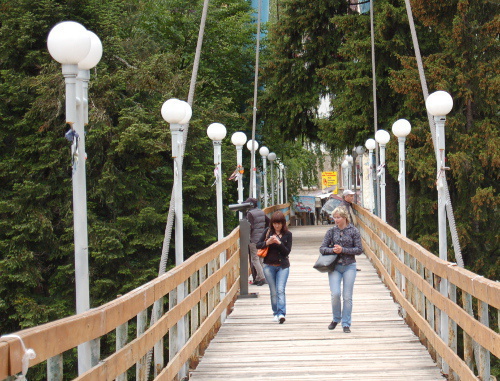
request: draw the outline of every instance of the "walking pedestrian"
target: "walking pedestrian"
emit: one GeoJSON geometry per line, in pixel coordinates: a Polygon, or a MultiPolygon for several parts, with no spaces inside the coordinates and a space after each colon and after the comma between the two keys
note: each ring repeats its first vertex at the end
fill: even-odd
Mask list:
{"type": "Polygon", "coordinates": [[[292,233],[288,230],[284,214],[280,211],[276,211],[271,218],[269,228],[263,232],[257,245],[258,250],[268,246],[268,252],[264,260],[264,272],[266,280],[269,285],[271,301],[271,305],[273,313],[273,319],[281,324],[285,323],[286,309],[286,297],[285,290],[290,268],[289,256],[292,246],[292,233]]]}
{"type": "Polygon", "coordinates": [[[328,272],[329,283],[331,294],[331,299],[333,319],[327,328],[333,330],[341,322],[344,333],[350,333],[352,308],[353,306],[353,294],[354,284],[357,272],[356,261],[355,256],[363,252],[359,230],[350,223],[348,211],[342,206],[338,206],[332,213],[335,225],[327,231],[320,249],[320,253],[324,255],[339,254],[339,259],[335,267],[334,271],[328,272]],[[341,294],[343,299],[341,304],[341,294]]]}

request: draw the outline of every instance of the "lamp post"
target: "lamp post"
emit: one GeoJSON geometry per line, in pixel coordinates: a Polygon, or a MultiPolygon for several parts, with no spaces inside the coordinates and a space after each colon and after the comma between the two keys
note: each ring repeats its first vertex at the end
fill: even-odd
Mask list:
{"type": "Polygon", "coordinates": [[[346,155],[346,160],[348,164],[348,170],[347,174],[348,178],[348,189],[352,189],[352,176],[351,171],[352,173],[353,157],[350,155],[346,155]]]}
{"type": "Polygon", "coordinates": [[[273,206],[275,204],[274,199],[275,185],[273,169],[274,167],[274,162],[276,159],[276,155],[274,152],[270,152],[272,153],[269,153],[268,158],[271,163],[271,202],[273,206]]]}
{"type": "MultiPolygon", "coordinates": [[[[243,176],[242,157],[242,153],[243,147],[247,140],[246,135],[242,132],[235,132],[231,138],[232,143],[235,145],[237,153],[238,187],[238,203],[243,203],[243,176]]],[[[242,212],[239,212],[239,219],[242,220],[242,212]]]]}
{"type": "Polygon", "coordinates": [[[341,165],[342,169],[343,179],[343,186],[344,190],[345,190],[349,189],[348,178],[348,171],[349,165],[347,160],[345,158],[341,165]]]}
{"type": "Polygon", "coordinates": [[[207,129],[207,134],[209,138],[213,141],[214,153],[214,163],[216,166],[215,172],[216,174],[216,194],[217,214],[218,240],[222,240],[224,236],[223,229],[223,219],[222,186],[222,170],[221,149],[222,141],[225,137],[227,132],[226,128],[223,124],[219,123],[211,123],[207,129]]]}
{"type": "Polygon", "coordinates": [[[352,189],[354,193],[354,202],[357,203],[357,172],[356,163],[358,155],[355,146],[352,150],[352,159],[353,161],[351,170],[352,180],[352,189]]]}
{"type": "MultiPolygon", "coordinates": [[[[361,162],[360,168],[360,172],[358,175],[357,171],[357,167],[355,164],[355,181],[357,185],[357,181],[358,177],[359,176],[361,180],[360,188],[361,194],[361,204],[364,208],[364,202],[363,197],[364,199],[363,186],[363,160],[363,156],[365,152],[365,148],[362,146],[357,146],[355,149],[357,154],[360,158],[360,164],[361,162]]],[[[355,195],[355,201],[357,204],[357,192],[355,195]]]]}
{"type": "MultiPolygon", "coordinates": [[[[216,166],[215,172],[216,176],[216,196],[217,220],[218,240],[224,239],[223,218],[222,181],[222,168],[221,149],[222,141],[225,137],[227,131],[225,126],[220,123],[211,123],[207,129],[207,136],[213,141],[214,151],[214,163],[216,166]]],[[[220,286],[220,301],[226,296],[227,286],[226,278],[225,277],[221,279],[220,286]]],[[[220,261],[220,266],[224,265],[226,261],[226,251],[221,252],[219,257],[220,261]]],[[[226,315],[225,309],[221,315],[222,322],[224,322],[226,315]]]]}
{"type": "Polygon", "coordinates": [[[370,193],[370,209],[372,213],[374,212],[375,208],[375,197],[374,184],[373,167],[374,169],[373,162],[373,151],[375,150],[376,146],[376,141],[371,138],[366,140],[365,145],[369,152],[369,171],[370,193]]]}
{"type": "MultiPolygon", "coordinates": [[[[453,99],[446,91],[436,91],[428,96],[426,100],[426,107],[429,114],[433,116],[436,127],[436,144],[437,150],[436,154],[437,164],[437,180],[438,202],[438,222],[439,244],[439,258],[448,262],[447,249],[446,224],[446,196],[444,187],[445,171],[447,169],[445,161],[445,128],[446,116],[451,110],[453,106],[453,99]]],[[[444,342],[448,344],[448,315],[443,311],[441,311],[441,337],[444,342]]],[[[440,293],[448,298],[448,281],[445,279],[441,279],[440,288],[440,293]]],[[[443,368],[447,368],[446,364],[443,368]]]]}
{"type": "Polygon", "coordinates": [[[259,143],[255,140],[250,139],[247,143],[247,147],[248,149],[251,153],[251,172],[252,170],[251,176],[250,193],[250,197],[257,198],[256,193],[256,173],[255,156],[255,152],[258,148],[259,147],[259,143]]]}
{"type": "Polygon", "coordinates": [[[283,174],[283,170],[284,166],[282,162],[279,162],[278,164],[279,178],[278,188],[279,198],[279,204],[283,204],[284,188],[283,174]]]}
{"type": "MultiPolygon", "coordinates": [[[[75,282],[76,294],[76,314],[82,313],[90,309],[88,253],[87,199],[86,192],[86,164],[85,135],[84,126],[88,121],[87,83],[90,78],[90,69],[98,64],[102,55],[102,45],[98,37],[79,23],[71,21],[64,21],[54,26],[49,33],[47,40],[47,47],[51,56],[58,62],[62,64],[62,73],[65,79],[66,100],[65,105],[66,122],[72,127],[67,136],[72,142],[73,171],[72,176],[74,227],[75,282]],[[79,68],[81,73],[79,78],[79,68]]],[[[78,373],[83,374],[92,367],[92,357],[91,342],[87,342],[78,346],[78,373]]]]}
{"type": "Polygon", "coordinates": [[[390,134],[386,131],[381,129],[377,131],[375,135],[375,139],[380,147],[380,172],[379,172],[381,180],[380,183],[380,189],[381,207],[380,216],[383,221],[386,222],[386,204],[385,185],[386,187],[385,178],[385,147],[387,143],[388,143],[390,139],[390,134]]]}
{"type": "Polygon", "coordinates": [[[400,189],[400,231],[402,235],[406,237],[406,201],[405,178],[405,143],[406,137],[411,131],[411,126],[409,122],[405,119],[399,119],[393,124],[392,129],[393,134],[398,137],[399,157],[399,175],[398,177],[400,189]]]}
{"type": "MultiPolygon", "coordinates": [[[[186,102],[173,98],[166,101],[161,108],[161,114],[163,118],[170,126],[172,141],[172,156],[174,160],[174,191],[173,191],[175,218],[175,259],[176,267],[184,262],[183,246],[183,213],[182,190],[182,158],[183,132],[182,125],[187,124],[191,118],[192,112],[190,105],[186,102]]],[[[172,340],[170,349],[172,353],[176,353],[184,346],[186,339],[186,330],[185,319],[180,319],[177,324],[177,338],[172,340]]],[[[177,289],[177,296],[176,300],[169,300],[172,306],[182,301],[185,296],[185,290],[184,283],[180,283],[177,289]]],[[[187,367],[183,366],[179,374],[184,378],[187,373],[187,367]]]]}
{"type": "Polygon", "coordinates": [[[269,154],[269,149],[264,146],[260,148],[259,152],[262,158],[263,166],[263,172],[264,192],[264,207],[267,208],[268,206],[268,201],[267,180],[267,157],[269,154]]]}

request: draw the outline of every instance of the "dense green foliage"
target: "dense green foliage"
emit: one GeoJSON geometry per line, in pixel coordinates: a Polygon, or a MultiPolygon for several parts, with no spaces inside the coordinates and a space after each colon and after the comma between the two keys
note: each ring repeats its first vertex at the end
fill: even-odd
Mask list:
{"type": "MultiPolygon", "coordinates": [[[[90,74],[90,120],[86,135],[91,304],[96,306],[136,287],[157,275],[173,178],[169,128],[160,115],[161,104],[170,97],[187,98],[202,7],[201,1],[86,1],[72,2],[49,0],[36,1],[1,1],[0,24],[0,152],[1,199],[0,204],[0,295],[1,333],[35,325],[74,313],[73,229],[70,146],[64,137],[64,82],[59,64],[53,61],[46,48],[46,38],[52,26],[63,20],[76,20],[100,36],[104,47],[103,59],[90,74]]],[[[204,47],[184,164],[185,232],[185,251],[188,256],[213,242],[216,236],[215,189],[211,187],[213,180],[212,144],[206,135],[206,126],[215,121],[225,123],[229,133],[249,127],[245,106],[252,93],[253,27],[249,3],[239,0],[212,1],[205,34],[204,47]]],[[[226,192],[226,203],[235,202],[236,189],[232,182],[226,192]]],[[[236,225],[235,214],[228,212],[226,230],[230,231],[236,225]]],[[[232,169],[236,156],[226,154],[227,168],[232,169]]],[[[235,150],[228,140],[223,150],[235,150]]]]}
{"type": "MultiPolygon", "coordinates": [[[[59,64],[53,61],[46,48],[46,37],[52,26],[63,20],[77,20],[101,37],[104,48],[103,58],[90,77],[90,122],[87,128],[87,182],[92,306],[99,305],[157,276],[173,177],[169,128],[159,115],[162,102],[172,97],[187,98],[202,7],[201,0],[77,1],[49,0],[0,0],[0,316],[0,332],[10,332],[74,314],[73,228],[70,147],[64,136],[64,83],[59,64]]],[[[351,13],[344,0],[286,0],[272,6],[280,11],[269,25],[269,34],[262,46],[262,60],[257,139],[287,163],[289,192],[315,181],[316,155],[315,148],[319,142],[337,152],[360,145],[373,134],[373,113],[369,16],[351,13]],[[322,95],[330,95],[332,111],[330,118],[318,118],[317,110],[322,95]]],[[[498,217],[499,143],[498,125],[499,73],[498,42],[498,6],[491,1],[444,0],[438,3],[419,0],[412,1],[430,91],[445,89],[453,95],[455,105],[446,122],[450,190],[466,267],[495,280],[499,277],[498,217]]],[[[229,137],[237,130],[251,134],[255,31],[250,6],[246,0],[211,0],[184,164],[184,217],[186,257],[216,240],[216,222],[212,146],[205,129],[212,122],[224,123],[229,131],[223,145],[224,179],[234,170],[236,153],[229,137]]],[[[413,124],[407,141],[408,217],[409,237],[437,253],[435,161],[403,0],[376,0],[375,17],[378,108],[378,127],[390,130],[392,123],[403,116],[413,124]]],[[[389,174],[397,178],[397,144],[393,137],[387,150],[389,174]]],[[[236,183],[224,181],[224,204],[236,203],[236,183]]],[[[236,214],[225,210],[226,234],[236,225],[236,214]]],[[[244,166],[248,169],[248,152],[245,147],[244,166]]]]}
{"type": "MultiPolygon", "coordinates": [[[[446,90],[454,97],[454,108],[447,118],[446,139],[448,162],[451,168],[447,176],[465,263],[468,268],[492,279],[498,279],[500,271],[498,208],[500,204],[498,192],[499,164],[498,101],[499,97],[498,4],[485,0],[473,1],[449,0],[438,3],[417,0],[412,2],[414,15],[429,91],[446,90]]],[[[338,150],[364,144],[366,139],[373,136],[372,70],[369,15],[360,15],[346,10],[344,1],[325,0],[312,3],[304,0],[280,2],[280,17],[269,33],[269,63],[265,70],[266,86],[266,121],[274,127],[278,127],[284,136],[303,136],[338,150]],[[332,111],[328,119],[318,118],[319,94],[330,94],[332,111]]],[[[430,131],[404,2],[393,0],[376,0],[374,12],[378,117],[378,127],[391,131],[392,122],[404,117],[412,123],[412,131],[407,140],[408,236],[433,252],[437,252],[437,199],[435,186],[436,166],[430,131]]],[[[397,187],[397,140],[393,137],[387,147],[388,187],[397,187]]],[[[388,198],[388,209],[396,210],[397,197],[388,198]]],[[[387,220],[399,227],[395,212],[387,220]]],[[[449,245],[450,260],[454,260],[453,248],[449,245]]],[[[396,189],[388,189],[388,193],[396,193],[396,189]]]]}

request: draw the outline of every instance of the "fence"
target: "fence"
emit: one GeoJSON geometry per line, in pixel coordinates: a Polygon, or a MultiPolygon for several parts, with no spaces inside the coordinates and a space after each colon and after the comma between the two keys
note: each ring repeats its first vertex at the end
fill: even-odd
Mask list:
{"type": "MultiPolygon", "coordinates": [[[[101,361],[99,351],[93,353],[92,368],[75,380],[126,380],[135,367],[135,379],[145,381],[147,357],[154,347],[155,357],[154,375],[157,380],[174,380],[184,366],[196,366],[199,356],[219,329],[222,315],[228,313],[239,292],[240,265],[239,228],[236,228],[224,239],[193,255],[183,263],[163,275],[111,302],[83,313],[15,333],[18,337],[2,337],[0,343],[0,381],[23,371],[23,356],[28,367],[46,362],[48,381],[63,380],[63,353],[87,342],[97,343],[93,347],[98,349],[100,340],[105,340],[107,335],[116,336],[116,351],[101,361]],[[170,308],[164,314],[160,312],[154,324],[147,328],[147,317],[153,313],[153,304],[158,301],[164,306],[166,297],[171,301],[176,299],[176,290],[180,285],[184,285],[186,297],[170,308]],[[186,331],[187,341],[174,353],[170,353],[168,364],[163,365],[163,340],[176,341],[177,326],[182,320],[186,331]],[[129,323],[137,326],[137,337],[129,341],[129,323]],[[220,281],[226,277],[227,293],[221,297],[220,281]],[[34,350],[36,357],[32,359],[25,358],[27,348],[34,350]],[[226,262],[221,266],[219,255],[225,251],[226,262]]],[[[265,208],[266,215],[281,209],[288,219],[289,203],[265,208]]]]}
{"type": "MultiPolygon", "coordinates": [[[[458,379],[469,380],[473,379],[490,380],[490,358],[492,354],[498,358],[500,353],[500,335],[491,328],[490,316],[495,316],[498,320],[498,310],[500,306],[500,284],[440,259],[416,243],[404,237],[377,217],[355,205],[365,252],[377,269],[381,278],[390,290],[396,302],[401,306],[403,317],[418,336],[441,367],[444,374],[448,374],[450,379],[458,379]],[[446,280],[449,285],[447,295],[440,294],[439,283],[446,280]],[[458,351],[458,338],[463,339],[463,350],[458,351]],[[448,332],[441,336],[441,326],[448,327],[448,332]],[[448,324],[441,325],[441,319],[448,319],[448,324]],[[447,343],[440,338],[448,336],[447,343]]],[[[496,325],[497,331],[499,325],[497,320],[496,325]]]]}

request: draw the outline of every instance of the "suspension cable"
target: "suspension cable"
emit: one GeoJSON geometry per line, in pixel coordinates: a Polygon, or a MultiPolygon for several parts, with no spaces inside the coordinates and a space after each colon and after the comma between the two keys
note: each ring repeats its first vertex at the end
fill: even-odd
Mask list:
{"type": "MultiPolygon", "coordinates": [[[[461,252],[460,242],[459,242],[451,200],[448,185],[445,174],[443,172],[443,182],[446,199],[446,203],[445,203],[448,220],[456,259],[458,266],[463,268],[464,264],[461,252]]],[[[426,100],[429,95],[420,50],[414,22],[410,0],[405,0],[406,7],[415,53],[417,64],[424,100],[426,100]]],[[[431,115],[427,113],[429,123],[431,131],[432,138],[436,159],[439,160],[438,156],[439,152],[436,143],[436,129],[434,121],[431,115]]]]}

